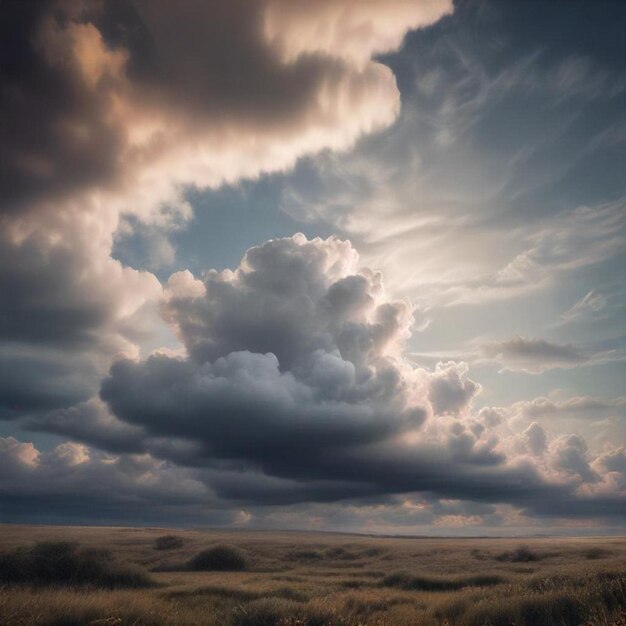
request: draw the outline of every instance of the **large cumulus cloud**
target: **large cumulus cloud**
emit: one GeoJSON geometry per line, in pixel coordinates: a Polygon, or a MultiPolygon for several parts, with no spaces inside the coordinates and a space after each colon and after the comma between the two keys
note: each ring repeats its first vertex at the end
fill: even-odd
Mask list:
{"type": "Polygon", "coordinates": [[[618,516],[626,503],[624,491],[600,487],[602,477],[590,467],[600,457],[592,457],[583,439],[571,434],[550,441],[538,424],[518,433],[503,425],[497,409],[472,410],[473,397],[481,391],[463,364],[445,363],[430,373],[407,362],[403,350],[413,322],[409,303],[387,299],[380,274],[361,268],[353,246],[334,238],[310,240],[298,234],[250,249],[236,270],[208,271],[199,280],[187,272],[175,274],[167,284],[164,312],[186,347],[186,355],[155,354],[147,359],[118,361],[102,384],[101,396],[117,419],[143,431],[152,452],[207,472],[204,477],[221,499],[239,504],[281,504],[338,500],[420,492],[439,498],[512,504],[535,515],[618,516]],[[177,451],[151,447],[150,438],[179,442],[177,451]]]}
{"type": "Polygon", "coordinates": [[[115,364],[100,393],[120,419],[149,428],[154,433],[200,440],[213,456],[288,465],[304,453],[312,457],[381,440],[418,426],[426,416],[426,409],[418,402],[419,386],[406,381],[399,352],[412,324],[411,309],[407,302],[389,302],[384,299],[380,275],[368,271],[357,272],[357,255],[349,243],[333,239],[307,241],[302,235],[270,242],[248,251],[237,271],[208,272],[200,282],[186,273],[172,276],[166,289],[165,315],[175,326],[190,355],[182,360],[158,353],[144,362],[122,361],[115,364]]]}

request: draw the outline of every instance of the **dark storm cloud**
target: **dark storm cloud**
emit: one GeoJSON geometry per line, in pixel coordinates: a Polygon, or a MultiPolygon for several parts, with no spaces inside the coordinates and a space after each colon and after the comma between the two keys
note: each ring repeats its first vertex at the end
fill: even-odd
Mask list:
{"type": "MultiPolygon", "coordinates": [[[[333,33],[341,4],[347,26],[369,28],[370,38],[358,43],[362,66],[357,68],[345,46],[354,33],[317,51],[310,33],[299,40],[297,49],[289,41],[290,59],[281,58],[281,48],[286,45],[275,25],[284,2],[228,0],[186,1],[173,5],[165,0],[98,2],[26,2],[11,0],[4,4],[0,26],[1,84],[0,114],[5,122],[0,130],[0,181],[3,211],[25,210],[42,200],[48,202],[91,187],[136,182],[137,174],[183,144],[201,156],[202,150],[190,145],[209,130],[208,142],[230,142],[233,136],[257,135],[267,142],[273,132],[289,142],[307,133],[309,125],[341,134],[346,125],[345,145],[354,140],[359,133],[391,122],[397,111],[397,93],[390,71],[368,60],[373,53],[397,47],[407,29],[432,22],[451,8],[447,0],[421,7],[415,2],[372,3],[360,18],[343,0],[313,3],[308,18],[318,22],[318,34],[325,29],[333,33]],[[351,99],[354,118],[348,122],[336,108],[339,93],[351,99]],[[382,28],[374,21],[384,5],[387,21],[382,28]],[[331,102],[324,111],[318,97],[324,90],[331,102]],[[370,108],[368,99],[379,108],[370,108]]],[[[262,165],[252,166],[247,175],[273,168],[270,154],[262,165]]],[[[281,28],[297,27],[303,17],[297,10],[281,28]]],[[[196,183],[197,171],[178,175],[179,182],[196,183]]],[[[216,176],[239,177],[233,170],[216,176]]],[[[344,22],[338,22],[337,37],[344,22]]]]}
{"type": "Polygon", "coordinates": [[[261,463],[287,463],[303,454],[314,457],[335,446],[339,448],[376,441],[403,427],[410,427],[413,414],[403,415],[401,403],[397,410],[372,398],[370,403],[329,398],[324,389],[312,387],[295,379],[291,373],[281,374],[275,356],[238,352],[201,367],[166,357],[151,357],[145,364],[137,365],[129,361],[116,363],[104,383],[101,394],[116,415],[128,422],[146,426],[155,434],[200,440],[206,444],[207,452],[219,458],[242,458],[261,463]]]}
{"type": "MultiPolygon", "coordinates": [[[[136,453],[145,453],[148,447],[143,430],[120,421],[112,415],[98,399],[93,398],[85,402],[64,403],[61,408],[50,410],[50,403],[46,403],[46,411],[23,420],[20,425],[27,431],[51,433],[68,437],[73,441],[81,442],[113,454],[136,453]]],[[[162,456],[166,456],[167,450],[162,450],[162,456]]]]}
{"type": "MultiPolygon", "coordinates": [[[[117,167],[117,157],[124,141],[122,129],[106,121],[106,92],[86,89],[71,67],[64,66],[66,51],[59,50],[58,63],[52,63],[45,53],[45,35],[52,36],[56,15],[60,25],[70,20],[71,14],[63,11],[60,4],[52,1],[30,2],[11,0],[3,4],[0,26],[0,56],[3,60],[0,69],[0,114],[4,122],[0,127],[0,186],[2,190],[1,207],[5,212],[29,209],[29,203],[45,197],[47,201],[72,189],[106,181],[112,177],[117,167]]],[[[76,16],[79,20],[83,17],[79,11],[76,16]]]]}
{"type": "Polygon", "coordinates": [[[343,449],[375,442],[417,427],[425,418],[428,411],[410,400],[406,383],[394,357],[407,334],[412,312],[406,303],[383,301],[380,277],[370,272],[357,273],[357,256],[349,244],[335,239],[308,241],[300,234],[291,239],[274,240],[249,251],[236,272],[207,273],[203,283],[192,278],[189,273],[180,273],[169,279],[165,312],[188,347],[191,358],[182,360],[158,354],[143,362],[122,361],[115,364],[100,393],[118,419],[145,427],[156,436],[174,436],[199,441],[206,447],[205,454],[256,463],[291,466],[300,455],[320,459],[332,449],[343,449]]]}
{"type": "Polygon", "coordinates": [[[115,354],[134,352],[133,338],[152,331],[156,322],[141,307],[155,301],[161,295],[161,287],[154,276],[122,266],[119,262],[100,255],[109,244],[110,235],[102,227],[102,216],[64,211],[60,218],[61,224],[48,230],[44,219],[35,227],[39,229],[23,238],[20,233],[13,239],[13,228],[8,228],[0,234],[0,290],[4,296],[0,308],[0,365],[3,382],[0,387],[0,418],[21,416],[67,406],[87,399],[97,388],[98,381],[115,354]]]}
{"type": "Polygon", "coordinates": [[[0,351],[0,419],[15,419],[34,413],[47,412],[53,409],[74,404],[89,397],[94,383],[98,380],[98,370],[92,364],[81,359],[60,358],[59,354],[54,352],[48,354],[39,352],[35,355],[29,354],[22,354],[18,351],[7,349],[0,351]]]}
{"type": "Polygon", "coordinates": [[[96,333],[112,314],[111,310],[115,305],[114,301],[101,297],[94,286],[84,286],[80,284],[84,266],[78,263],[79,257],[76,240],[72,246],[57,247],[49,245],[46,240],[31,239],[18,246],[5,245],[0,248],[0,292],[11,295],[3,300],[0,322],[0,339],[21,342],[64,347],[92,343],[96,333]],[[91,287],[94,297],[85,297],[91,287]]]}
{"type": "Polygon", "coordinates": [[[68,442],[61,444],[49,452],[39,452],[31,444],[18,442],[11,437],[0,440],[0,498],[3,504],[0,514],[0,521],[4,523],[32,520],[33,504],[36,503],[37,519],[40,523],[61,523],[85,518],[128,523],[149,523],[153,520],[170,520],[173,510],[178,510],[180,519],[187,518],[196,519],[207,514],[212,498],[204,485],[196,480],[187,472],[142,455],[113,458],[87,448],[79,444],[68,442]]]}

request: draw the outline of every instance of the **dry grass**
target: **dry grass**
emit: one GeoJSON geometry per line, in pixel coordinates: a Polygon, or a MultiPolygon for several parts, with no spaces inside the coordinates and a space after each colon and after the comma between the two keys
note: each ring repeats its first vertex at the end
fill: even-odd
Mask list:
{"type": "Polygon", "coordinates": [[[168,532],[159,529],[33,527],[4,526],[0,528],[0,550],[29,549],[37,542],[77,541],[86,555],[107,549],[123,567],[148,569],[156,586],[142,589],[102,589],[96,580],[89,588],[75,586],[70,577],[63,585],[38,587],[23,583],[7,585],[0,590],[0,624],[30,626],[131,626],[431,626],[447,624],[454,626],[511,626],[626,625],[626,538],[508,540],[504,539],[419,539],[371,538],[337,534],[274,532],[175,531],[182,540],[175,549],[158,550],[155,540],[168,532]],[[228,545],[245,558],[246,571],[190,571],[188,564],[198,553],[228,545]]]}

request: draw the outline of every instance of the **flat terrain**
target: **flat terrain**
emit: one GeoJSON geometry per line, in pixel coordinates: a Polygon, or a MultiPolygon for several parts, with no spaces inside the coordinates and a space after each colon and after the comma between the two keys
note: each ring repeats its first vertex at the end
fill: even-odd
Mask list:
{"type": "Polygon", "coordinates": [[[89,527],[0,526],[0,549],[3,553],[40,542],[72,541],[87,549],[108,549],[115,560],[145,568],[153,584],[145,588],[111,589],[71,584],[33,586],[10,582],[0,589],[0,625],[112,625],[311,626],[410,626],[443,624],[484,626],[517,625],[547,626],[563,624],[626,625],[626,538],[441,539],[425,538],[385,538],[323,533],[206,531],[89,527]],[[214,546],[233,546],[246,560],[243,571],[190,571],[189,560],[200,552],[214,546]],[[182,538],[182,547],[158,550],[155,546],[156,538],[171,534],[182,538]]]}

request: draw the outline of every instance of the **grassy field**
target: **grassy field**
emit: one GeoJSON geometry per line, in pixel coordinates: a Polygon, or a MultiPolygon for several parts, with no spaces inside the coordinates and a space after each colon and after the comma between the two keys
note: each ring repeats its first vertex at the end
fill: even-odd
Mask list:
{"type": "Polygon", "coordinates": [[[443,624],[469,626],[626,625],[626,538],[542,539],[473,539],[383,538],[321,533],[202,531],[120,528],[21,526],[0,526],[0,548],[4,570],[0,592],[0,625],[95,626],[201,625],[220,626],[410,626],[443,624]],[[77,543],[79,547],[57,546],[60,541],[77,543]],[[59,561],[65,559],[62,581],[59,561]],[[160,540],[164,535],[175,535],[176,539],[160,540]]]}

